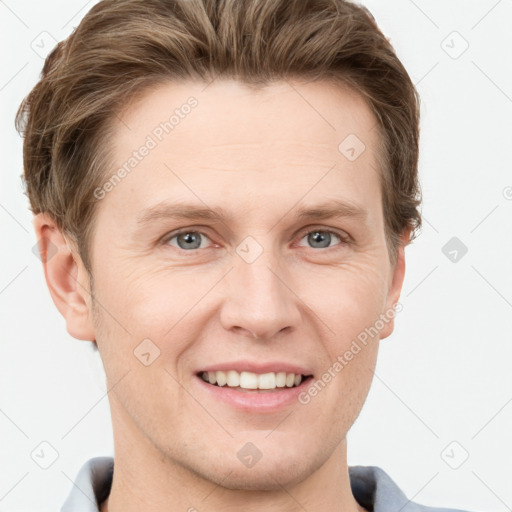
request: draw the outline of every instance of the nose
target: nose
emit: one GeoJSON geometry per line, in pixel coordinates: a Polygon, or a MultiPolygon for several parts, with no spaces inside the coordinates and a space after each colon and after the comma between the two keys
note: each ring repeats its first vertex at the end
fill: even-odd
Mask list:
{"type": "Polygon", "coordinates": [[[287,330],[291,332],[297,328],[301,319],[300,306],[300,300],[294,291],[289,273],[284,272],[273,257],[264,252],[255,262],[249,263],[241,259],[235,260],[235,267],[229,274],[226,281],[227,295],[221,310],[221,323],[226,330],[250,337],[262,339],[270,339],[287,330]]]}

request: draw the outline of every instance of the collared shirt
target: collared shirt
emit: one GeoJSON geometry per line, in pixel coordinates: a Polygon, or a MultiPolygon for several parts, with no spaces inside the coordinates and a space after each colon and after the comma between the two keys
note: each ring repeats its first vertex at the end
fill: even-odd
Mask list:
{"type": "MultiPolygon", "coordinates": [[[[385,471],[375,466],[349,466],[349,476],[352,493],[360,505],[370,512],[466,512],[459,509],[433,508],[410,501],[385,471]]],[[[87,461],[80,469],[74,484],[60,512],[99,512],[99,506],[109,495],[112,482],[114,459],[110,457],[96,457],[87,461]]]]}

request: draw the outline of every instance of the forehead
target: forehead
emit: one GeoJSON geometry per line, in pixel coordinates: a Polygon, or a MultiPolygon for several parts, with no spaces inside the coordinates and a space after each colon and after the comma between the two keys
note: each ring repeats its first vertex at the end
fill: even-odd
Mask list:
{"type": "Polygon", "coordinates": [[[122,218],[133,216],[142,209],[169,199],[210,203],[227,202],[234,206],[257,209],[265,204],[265,194],[290,196],[282,206],[290,207],[307,193],[309,198],[330,195],[336,200],[336,189],[349,198],[375,199],[379,185],[377,154],[379,138],[376,119],[362,97],[347,87],[325,82],[300,82],[281,81],[256,89],[231,80],[217,80],[210,84],[189,81],[160,84],[142,95],[114,120],[113,138],[109,141],[114,159],[106,177],[121,174],[99,207],[115,207],[122,218]]]}
{"type": "Polygon", "coordinates": [[[162,142],[170,148],[175,144],[183,151],[192,149],[187,145],[183,147],[179,143],[193,135],[199,136],[194,147],[194,155],[226,142],[235,150],[234,144],[247,144],[246,148],[236,148],[242,151],[256,145],[282,144],[288,141],[328,145],[338,150],[338,143],[350,134],[356,135],[361,141],[370,146],[376,141],[376,120],[362,96],[345,85],[322,81],[305,83],[281,81],[257,88],[232,80],[215,79],[211,84],[188,81],[159,84],[139,95],[135,101],[125,107],[123,113],[114,119],[116,148],[122,151],[137,146],[141,141],[140,136],[149,136],[158,143],[162,142]]]}

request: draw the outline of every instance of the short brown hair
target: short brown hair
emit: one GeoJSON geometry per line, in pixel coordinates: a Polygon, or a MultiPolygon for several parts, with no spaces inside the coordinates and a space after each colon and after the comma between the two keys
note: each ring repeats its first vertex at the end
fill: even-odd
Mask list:
{"type": "Polygon", "coordinates": [[[366,8],[343,0],[102,0],[93,7],[70,36],[56,46],[46,59],[39,81],[20,105],[16,118],[16,127],[24,136],[24,178],[32,212],[49,214],[56,224],[76,242],[85,267],[91,276],[90,245],[96,211],[93,191],[104,181],[109,159],[107,142],[112,135],[111,122],[132,99],[154,85],[174,80],[199,79],[208,82],[218,77],[233,78],[245,84],[261,86],[278,79],[334,80],[348,85],[364,97],[378,120],[384,162],[380,171],[386,234],[390,257],[394,262],[401,235],[406,228],[412,229],[411,241],[421,226],[420,206],[421,196],[417,173],[419,134],[419,96],[409,76],[388,40],[380,31],[373,17],[366,8]]]}

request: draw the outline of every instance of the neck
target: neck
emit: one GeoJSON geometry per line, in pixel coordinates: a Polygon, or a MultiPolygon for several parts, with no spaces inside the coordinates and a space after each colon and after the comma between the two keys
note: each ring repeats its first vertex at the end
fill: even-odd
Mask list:
{"type": "Polygon", "coordinates": [[[218,472],[217,483],[161,452],[136,428],[120,430],[114,428],[114,432],[123,432],[124,436],[114,436],[114,446],[115,460],[112,485],[109,497],[101,505],[100,512],[201,512],[222,510],[226,512],[242,510],[246,512],[302,512],[306,510],[321,510],[325,512],[366,512],[355,500],[351,491],[346,455],[346,439],[342,439],[332,452],[331,456],[300,481],[286,482],[284,471],[279,483],[275,480],[267,485],[261,485],[255,490],[247,490],[237,481],[236,489],[229,487],[230,468],[218,472]]]}

